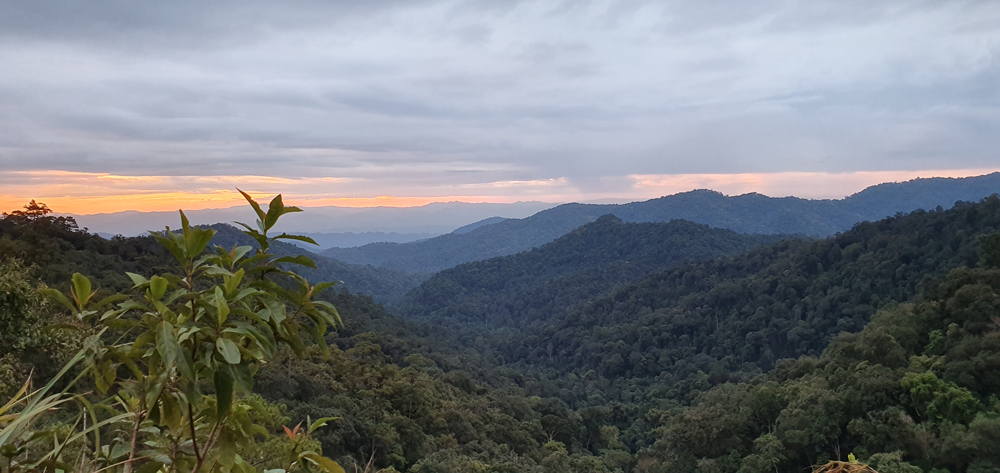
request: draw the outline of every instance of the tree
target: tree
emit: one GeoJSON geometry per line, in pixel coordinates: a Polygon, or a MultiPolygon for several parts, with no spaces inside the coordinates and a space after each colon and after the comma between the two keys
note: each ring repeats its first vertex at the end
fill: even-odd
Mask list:
{"type": "Polygon", "coordinates": [[[2,214],[6,217],[12,217],[16,219],[24,219],[30,221],[35,220],[48,214],[54,212],[48,208],[46,204],[42,203],[36,203],[33,198],[29,203],[22,207],[26,210],[13,211],[9,214],[6,213],[2,214]]]}
{"type": "Polygon", "coordinates": [[[993,233],[979,236],[978,241],[981,252],[981,261],[984,266],[989,267],[1000,267],[1000,232],[995,232],[993,233]]]}
{"type": "MultiPolygon", "coordinates": [[[[334,305],[314,298],[334,283],[312,284],[283,265],[294,264],[316,267],[304,256],[275,257],[267,252],[272,241],[289,238],[315,243],[309,238],[282,234],[271,238],[268,233],[282,215],[302,210],[284,206],[280,195],[274,198],[265,212],[249,195],[242,193],[258,216],[257,229],[245,225],[258,247],[238,246],[203,255],[215,230],[192,227],[181,210],[181,231],[153,232],[153,236],[176,258],[181,273],[146,276],[128,272],[134,284],[132,294],[116,294],[97,301],[91,279],[74,273],[68,295],[50,288],[42,291],[69,311],[73,323],[63,326],[83,340],[83,348],[43,390],[17,395],[27,404],[18,414],[8,414],[10,425],[0,435],[0,453],[6,458],[9,472],[43,469],[114,470],[124,472],[250,472],[255,468],[240,455],[251,451],[256,438],[267,433],[252,414],[256,405],[251,397],[254,375],[260,365],[273,359],[282,344],[300,355],[307,349],[300,333],[307,333],[318,348],[325,349],[326,328],[343,323],[334,305]],[[68,406],[72,399],[81,407],[69,434],[32,428],[40,415],[56,405],[68,406]],[[56,381],[81,364],[83,371],[65,392],[87,374],[99,396],[49,394],[56,381]],[[79,456],[68,457],[70,451],[79,451],[79,456]]],[[[307,437],[331,419],[310,420],[304,429],[288,430],[288,456],[272,459],[271,469],[342,473],[344,469],[318,452],[307,437]]],[[[47,213],[45,206],[28,205],[23,217],[31,219],[47,213]]]]}

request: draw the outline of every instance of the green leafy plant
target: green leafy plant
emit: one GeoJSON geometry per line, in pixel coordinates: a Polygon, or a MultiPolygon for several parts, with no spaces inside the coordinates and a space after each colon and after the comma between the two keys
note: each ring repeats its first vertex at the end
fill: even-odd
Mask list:
{"type": "MultiPolygon", "coordinates": [[[[216,231],[192,226],[182,210],[180,231],[150,232],[175,258],[181,271],[147,276],[128,272],[134,286],[131,294],[117,294],[98,299],[90,278],[74,273],[68,293],[43,288],[43,293],[58,302],[71,314],[71,322],[58,327],[76,333],[84,345],[72,363],[83,362],[84,370],[69,386],[78,385],[81,378],[91,381],[97,393],[91,396],[60,394],[44,396],[48,388],[27,395],[27,385],[4,410],[28,400],[23,409],[0,419],[7,424],[0,439],[0,446],[7,459],[29,457],[7,471],[30,470],[46,464],[48,469],[137,472],[249,472],[255,469],[239,455],[268,431],[253,421],[246,396],[252,393],[254,375],[260,366],[272,360],[284,344],[300,355],[306,347],[303,333],[324,351],[326,330],[343,323],[334,305],[315,297],[334,283],[313,284],[285,266],[293,264],[315,267],[305,256],[278,257],[268,253],[269,244],[278,239],[294,239],[314,243],[310,238],[283,234],[271,238],[267,235],[282,215],[302,210],[284,206],[279,194],[265,210],[246,193],[241,192],[259,216],[256,229],[243,225],[259,247],[242,246],[205,252],[216,231]],[[29,449],[41,432],[30,427],[54,409],[74,399],[82,407],[71,436],[54,442],[55,448],[29,449]],[[78,459],[66,460],[65,446],[86,437],[86,447],[78,459]]],[[[294,435],[289,440],[296,458],[285,469],[339,473],[344,469],[314,449],[297,448],[294,435]]],[[[306,437],[331,419],[320,419],[303,432],[306,437]]]]}

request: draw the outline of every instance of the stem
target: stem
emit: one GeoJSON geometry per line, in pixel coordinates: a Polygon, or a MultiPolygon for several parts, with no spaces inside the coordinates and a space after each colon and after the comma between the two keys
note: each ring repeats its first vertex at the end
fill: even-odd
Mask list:
{"type": "Polygon", "coordinates": [[[123,468],[123,473],[131,473],[133,460],[134,462],[137,448],[138,433],[142,420],[141,412],[136,412],[135,421],[133,426],[129,457],[123,468]]]}
{"type": "Polygon", "coordinates": [[[188,402],[188,407],[189,421],[191,433],[192,442],[194,451],[199,466],[203,460],[203,458],[199,450],[196,434],[196,430],[193,409],[191,403],[192,402],[188,402]]]}
{"type": "MultiPolygon", "coordinates": [[[[217,421],[210,432],[208,438],[205,443],[204,448],[205,446],[206,457],[208,451],[213,447],[214,441],[215,436],[219,426],[219,422],[217,421]]],[[[197,462],[194,469],[193,469],[192,473],[199,473],[204,461],[205,457],[200,457],[197,462]]]]}

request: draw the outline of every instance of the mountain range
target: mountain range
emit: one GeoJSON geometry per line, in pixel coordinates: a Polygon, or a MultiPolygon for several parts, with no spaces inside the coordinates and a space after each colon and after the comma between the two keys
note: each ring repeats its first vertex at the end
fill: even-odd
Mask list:
{"type": "Polygon", "coordinates": [[[411,243],[373,243],[355,248],[334,248],[323,251],[324,256],[355,264],[380,266],[397,270],[420,273],[436,272],[463,263],[512,254],[540,246],[606,214],[614,215],[626,222],[665,222],[680,219],[750,234],[795,234],[824,237],[848,230],[859,222],[870,221],[919,209],[951,208],[957,201],[976,201],[1000,191],[1000,172],[976,177],[917,179],[900,183],[889,183],[873,186],[843,199],[812,200],[793,197],[774,198],[755,193],[731,196],[708,190],[697,190],[629,204],[564,204],[521,219],[508,219],[481,226],[460,234],[453,233],[411,243]]]}
{"type": "MultiPolygon", "coordinates": [[[[278,226],[277,231],[301,234],[356,233],[364,234],[370,232],[441,235],[450,232],[459,227],[491,217],[522,218],[556,205],[542,202],[486,203],[443,202],[414,207],[374,207],[360,208],[331,206],[313,207],[302,207],[306,212],[287,215],[278,226]]],[[[81,215],[65,214],[94,233],[130,236],[143,235],[148,231],[176,225],[176,211],[156,212],[127,211],[112,213],[81,215]]],[[[192,224],[209,225],[216,223],[253,222],[255,218],[253,211],[244,205],[228,208],[185,211],[192,224]]],[[[385,235],[369,234],[371,241],[384,241],[385,235]]]]}

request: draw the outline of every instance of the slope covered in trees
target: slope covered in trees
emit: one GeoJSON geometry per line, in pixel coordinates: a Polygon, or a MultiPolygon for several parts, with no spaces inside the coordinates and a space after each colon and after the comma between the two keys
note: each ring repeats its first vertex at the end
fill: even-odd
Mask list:
{"type": "Polygon", "coordinates": [[[1000,465],[1000,320],[1000,270],[960,268],[930,287],[921,303],[890,306],[878,314],[861,332],[840,334],[819,356],[784,360],[769,374],[744,383],[719,385],[698,395],[689,406],[665,406],[649,413],[655,419],[654,444],[640,454],[640,462],[665,471],[735,471],[747,472],[800,471],[833,458],[846,459],[849,452],[883,472],[994,472],[1000,465]]]}
{"type": "Polygon", "coordinates": [[[881,184],[840,200],[812,200],[793,197],[774,198],[755,193],[729,197],[710,190],[697,190],[640,202],[619,205],[567,204],[543,211],[523,219],[510,219],[476,228],[464,234],[450,234],[412,243],[376,243],[354,248],[332,248],[324,252],[324,256],[355,264],[368,264],[412,272],[435,272],[463,263],[518,253],[544,244],[605,214],[612,214],[627,222],[664,222],[681,219],[744,233],[825,236],[848,230],[858,222],[875,220],[919,209],[950,208],[956,201],[976,201],[1000,191],[1000,172],[982,176],[956,179],[945,178],[919,179],[901,183],[881,184]]]}
{"type": "MultiPolygon", "coordinates": [[[[0,219],[0,257],[17,258],[27,266],[36,265],[39,277],[46,283],[55,287],[63,287],[74,273],[79,272],[91,276],[102,290],[113,292],[125,290],[134,284],[124,273],[160,270],[172,264],[172,257],[151,236],[102,238],[78,227],[72,218],[51,216],[44,213],[29,217],[13,213],[0,219]]],[[[291,244],[275,241],[274,252],[280,255],[310,255],[316,262],[317,268],[306,268],[303,274],[313,281],[326,280],[343,281],[345,290],[371,295],[381,301],[396,300],[422,281],[425,277],[374,267],[352,265],[314,255],[291,244]]],[[[230,225],[217,224],[209,227],[219,232],[213,238],[212,244],[229,248],[236,244],[249,244],[252,240],[230,225]]]]}
{"type": "Polygon", "coordinates": [[[606,215],[534,250],[514,255],[465,264],[438,273],[409,294],[396,310],[409,316],[455,316],[487,324],[524,324],[537,319],[545,319],[557,312],[651,273],[682,262],[710,260],[720,256],[743,253],[763,244],[779,240],[776,236],[745,235],[684,221],[628,224],[613,216],[606,215]]]}
{"type": "MultiPolygon", "coordinates": [[[[879,307],[915,298],[925,280],[960,266],[974,266],[979,258],[978,236],[1000,228],[1000,198],[994,196],[978,204],[962,204],[949,211],[918,212],[873,223],[863,223],[836,237],[820,241],[790,240],[768,245],[736,257],[689,264],[653,274],[629,286],[532,323],[522,330],[497,330],[493,345],[505,360],[583,374],[590,370],[612,379],[646,379],[668,375],[679,381],[702,371],[725,381],[730,373],[771,368],[777,359],[819,354],[831,338],[842,331],[860,331],[879,307]]],[[[468,322],[457,314],[443,321],[460,326],[468,322]]]]}

